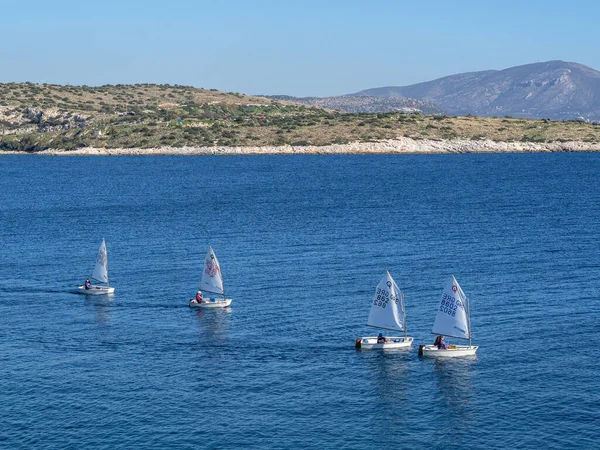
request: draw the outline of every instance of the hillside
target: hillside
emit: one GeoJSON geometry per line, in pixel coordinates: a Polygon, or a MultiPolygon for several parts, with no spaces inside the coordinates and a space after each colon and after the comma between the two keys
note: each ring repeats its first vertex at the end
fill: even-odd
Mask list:
{"type": "Polygon", "coordinates": [[[401,113],[341,113],[326,109],[291,102],[181,86],[153,85],[123,85],[98,87],[42,85],[27,83],[0,84],[0,151],[14,151],[37,152],[49,149],[72,150],[83,148],[116,149],[146,149],[196,147],[217,148],[277,146],[322,146],[355,142],[376,143],[391,139],[402,139],[442,141],[452,140],[539,143],[558,143],[574,141],[588,143],[600,143],[600,126],[579,121],[528,120],[503,118],[455,117],[401,113]]]}
{"type": "Polygon", "coordinates": [[[283,95],[274,95],[265,97],[276,100],[284,100],[335,110],[352,113],[404,112],[409,113],[418,112],[426,115],[441,114],[445,114],[444,110],[435,104],[429,101],[403,97],[396,97],[358,96],[351,95],[330,97],[295,97],[283,95]]]}
{"type": "Polygon", "coordinates": [[[431,101],[443,108],[449,113],[455,115],[500,116],[509,116],[522,118],[583,119],[600,122],[600,72],[580,64],[560,61],[551,61],[513,67],[502,70],[493,70],[453,75],[427,82],[401,87],[385,87],[364,90],[354,95],[374,96],[387,98],[408,97],[431,101]]]}
{"type": "Polygon", "coordinates": [[[192,141],[198,145],[237,144],[235,126],[226,126],[242,120],[247,126],[267,123],[289,115],[301,115],[309,117],[315,112],[303,105],[234,93],[228,93],[186,86],[145,84],[127,85],[109,85],[96,87],[23,83],[0,84],[0,150],[14,150],[37,151],[49,148],[72,149],[87,146],[104,146],[146,147],[166,145],[186,145],[192,141]]]}

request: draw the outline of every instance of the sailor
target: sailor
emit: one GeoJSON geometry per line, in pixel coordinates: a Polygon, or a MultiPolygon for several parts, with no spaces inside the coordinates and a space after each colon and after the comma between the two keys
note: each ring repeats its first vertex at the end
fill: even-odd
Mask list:
{"type": "Polygon", "coordinates": [[[87,290],[91,289],[91,284],[89,279],[86,279],[84,284],[84,288],[87,290]]]}
{"type": "Polygon", "coordinates": [[[202,292],[200,291],[198,291],[195,298],[197,302],[198,303],[202,303],[203,300],[202,296],[202,292]]]}
{"type": "Polygon", "coordinates": [[[447,345],[444,340],[444,336],[440,335],[441,336],[437,336],[434,343],[434,346],[437,346],[438,349],[446,349],[447,347],[447,345]]]}
{"type": "Polygon", "coordinates": [[[381,334],[383,333],[379,333],[378,338],[377,336],[377,341],[378,345],[380,343],[384,343],[386,342],[386,338],[381,334]]]}

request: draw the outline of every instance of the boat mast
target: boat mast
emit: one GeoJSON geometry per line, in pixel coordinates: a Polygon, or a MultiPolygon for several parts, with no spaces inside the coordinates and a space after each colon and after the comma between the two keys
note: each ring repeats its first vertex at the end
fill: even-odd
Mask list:
{"type": "Polygon", "coordinates": [[[401,303],[403,315],[403,326],[404,330],[405,338],[407,337],[406,320],[406,316],[404,300],[404,294],[402,290],[401,292],[401,303]]]}
{"type": "Polygon", "coordinates": [[[467,305],[467,316],[469,332],[469,346],[472,346],[471,328],[470,315],[470,303],[468,298],[465,293],[465,298],[467,305]]]}
{"type": "Polygon", "coordinates": [[[223,300],[225,300],[225,293],[224,282],[220,266],[220,262],[218,265],[218,271],[219,275],[221,278],[221,284],[223,288],[222,290],[223,300]]]}
{"type": "Polygon", "coordinates": [[[103,237],[101,245],[104,249],[104,263],[106,274],[106,285],[109,286],[108,270],[107,251],[106,247],[105,238],[103,237]]]}

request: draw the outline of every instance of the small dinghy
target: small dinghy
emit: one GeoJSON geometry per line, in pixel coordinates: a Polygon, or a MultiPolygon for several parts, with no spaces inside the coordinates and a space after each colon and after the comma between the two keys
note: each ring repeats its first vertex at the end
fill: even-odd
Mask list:
{"type": "Polygon", "coordinates": [[[438,345],[421,345],[419,348],[419,355],[431,357],[451,357],[474,356],[479,346],[473,346],[471,342],[470,310],[468,297],[464,293],[453,275],[445,287],[441,298],[433,328],[432,333],[438,335],[436,341],[441,343],[438,345]],[[443,342],[443,336],[447,336],[462,339],[469,340],[469,345],[448,345],[443,342]]]}
{"type": "Polygon", "coordinates": [[[406,329],[406,317],[404,305],[404,295],[397,285],[387,270],[386,274],[377,286],[374,298],[372,302],[367,324],[369,326],[385,330],[399,331],[404,332],[404,336],[385,336],[381,333],[377,336],[362,337],[355,340],[355,348],[363,350],[394,349],[410,348],[414,339],[407,336],[406,329]]]}
{"type": "Polygon", "coordinates": [[[96,264],[91,276],[92,279],[105,284],[101,285],[92,285],[89,280],[86,280],[85,285],[77,287],[80,294],[93,295],[101,295],[114,294],[114,287],[109,287],[107,252],[105,240],[103,238],[100,246],[98,252],[96,264]]]}
{"type": "Polygon", "coordinates": [[[204,269],[202,275],[200,288],[195,297],[189,301],[189,306],[196,308],[220,308],[229,306],[233,300],[225,297],[224,286],[220,265],[212,248],[210,245],[204,261],[204,269]],[[204,293],[221,295],[222,297],[215,296],[214,298],[204,297],[204,293]]]}

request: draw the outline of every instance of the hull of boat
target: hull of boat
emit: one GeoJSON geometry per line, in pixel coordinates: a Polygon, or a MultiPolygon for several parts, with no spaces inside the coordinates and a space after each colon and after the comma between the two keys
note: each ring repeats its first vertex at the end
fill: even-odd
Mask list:
{"type": "Polygon", "coordinates": [[[447,349],[439,349],[434,345],[421,345],[419,349],[419,355],[427,357],[450,358],[454,357],[473,356],[475,355],[478,348],[478,346],[459,345],[449,345],[447,349]]]}
{"type": "Polygon", "coordinates": [[[233,299],[227,298],[206,298],[200,303],[199,303],[192,299],[189,303],[189,306],[193,308],[219,308],[228,307],[231,303],[233,299]]]}
{"type": "Polygon", "coordinates": [[[377,343],[378,339],[377,335],[372,337],[366,337],[358,338],[355,344],[355,348],[363,350],[382,350],[397,349],[410,348],[413,341],[413,337],[395,336],[386,336],[386,343],[377,343]]]}
{"type": "Polygon", "coordinates": [[[84,288],[86,287],[82,286],[78,286],[78,293],[80,294],[91,295],[110,295],[114,294],[115,287],[97,286],[92,285],[89,290],[84,288]]]}

